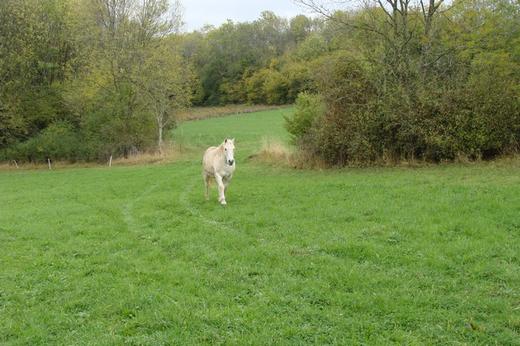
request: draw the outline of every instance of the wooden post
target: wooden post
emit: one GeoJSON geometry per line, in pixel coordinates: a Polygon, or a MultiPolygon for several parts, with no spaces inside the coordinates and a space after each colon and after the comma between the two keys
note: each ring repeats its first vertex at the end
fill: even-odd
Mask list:
{"type": "Polygon", "coordinates": [[[48,167],[50,171],[52,169],[51,162],[50,158],[47,159],[48,163],[48,167]]]}
{"type": "Polygon", "coordinates": [[[109,167],[111,167],[112,163],[112,155],[110,155],[109,162],[109,167]]]}
{"type": "Polygon", "coordinates": [[[13,160],[14,163],[17,169],[19,168],[19,167],[16,160],[13,160]]]}

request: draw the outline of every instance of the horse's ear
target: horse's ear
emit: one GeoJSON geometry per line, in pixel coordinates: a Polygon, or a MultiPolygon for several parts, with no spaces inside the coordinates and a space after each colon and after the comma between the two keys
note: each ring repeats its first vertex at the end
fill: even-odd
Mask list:
{"type": "Polygon", "coordinates": [[[235,139],[235,138],[233,138],[231,139],[230,140],[234,145],[235,139]]]}

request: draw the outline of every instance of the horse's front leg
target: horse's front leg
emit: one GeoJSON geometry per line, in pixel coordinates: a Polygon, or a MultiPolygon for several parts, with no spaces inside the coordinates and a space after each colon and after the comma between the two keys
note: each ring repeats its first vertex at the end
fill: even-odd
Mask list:
{"type": "Polygon", "coordinates": [[[225,194],[227,191],[227,189],[232,177],[232,175],[225,177],[223,177],[224,189],[225,194]]]}
{"type": "Polygon", "coordinates": [[[225,188],[222,176],[215,174],[215,179],[217,183],[218,187],[219,197],[218,201],[223,205],[226,205],[225,196],[225,188]]]}

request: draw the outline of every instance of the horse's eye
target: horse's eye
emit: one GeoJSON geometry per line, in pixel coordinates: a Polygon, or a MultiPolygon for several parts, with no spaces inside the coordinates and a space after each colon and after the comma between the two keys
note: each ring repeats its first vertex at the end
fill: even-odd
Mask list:
{"type": "Polygon", "coordinates": [[[227,148],[224,150],[227,151],[227,148]]]}

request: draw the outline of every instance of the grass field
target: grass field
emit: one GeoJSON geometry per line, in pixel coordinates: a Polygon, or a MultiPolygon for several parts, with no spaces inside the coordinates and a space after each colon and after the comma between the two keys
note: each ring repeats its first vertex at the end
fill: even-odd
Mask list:
{"type": "Polygon", "coordinates": [[[519,162],[437,166],[418,168],[378,168],[311,171],[272,167],[247,160],[265,136],[287,141],[282,125],[282,110],[189,122],[176,129],[175,136],[187,151],[181,160],[167,165],[34,171],[0,172],[0,344],[114,345],[209,344],[491,344],[520,345],[520,166],[519,162]],[[226,136],[237,137],[237,171],[227,195],[228,206],[224,208],[217,204],[215,188],[210,202],[204,201],[200,165],[202,148],[219,142],[226,136]]]}

